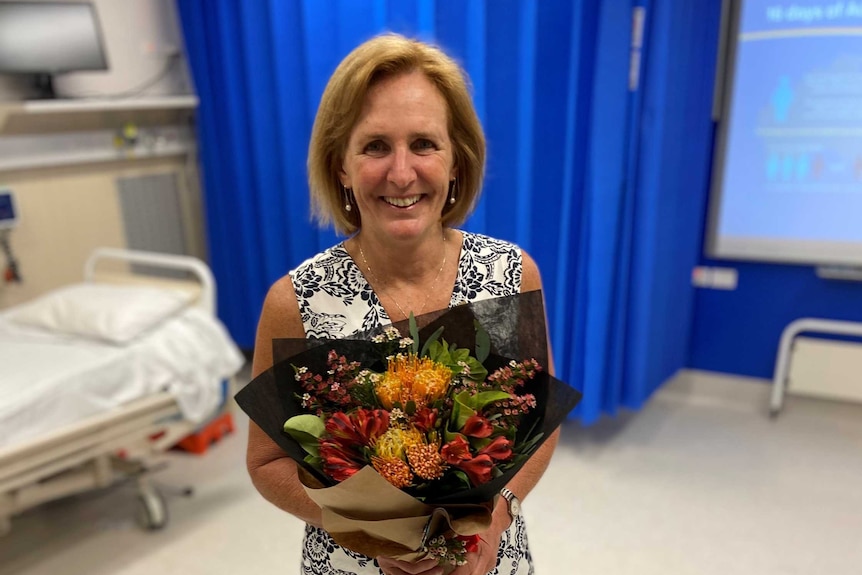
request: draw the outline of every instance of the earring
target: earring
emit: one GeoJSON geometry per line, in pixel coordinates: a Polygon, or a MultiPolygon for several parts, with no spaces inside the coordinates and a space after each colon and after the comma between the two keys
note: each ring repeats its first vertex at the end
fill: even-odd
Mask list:
{"type": "Polygon", "coordinates": [[[450,183],[450,193],[449,204],[453,206],[456,202],[455,191],[456,180],[452,180],[450,183]]]}
{"type": "Polygon", "coordinates": [[[344,208],[346,212],[351,212],[352,208],[350,201],[350,194],[352,190],[348,188],[344,188],[345,201],[345,205],[344,208]]]}

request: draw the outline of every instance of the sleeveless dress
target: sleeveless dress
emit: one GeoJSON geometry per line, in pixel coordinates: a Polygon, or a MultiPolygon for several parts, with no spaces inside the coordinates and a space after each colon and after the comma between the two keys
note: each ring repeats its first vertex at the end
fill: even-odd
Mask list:
{"type": "MultiPolygon", "coordinates": [[[[290,273],[307,337],[328,338],[342,338],[358,331],[365,331],[391,322],[377,296],[343,245],[339,244],[304,262],[290,273]]],[[[522,263],[520,250],[516,245],[477,234],[462,232],[463,238],[457,276],[449,306],[519,293],[521,285],[522,263]]],[[[307,524],[303,544],[301,573],[307,575],[381,575],[376,560],[341,547],[325,531],[307,524]]],[[[488,575],[532,575],[534,571],[523,518],[519,516],[502,536],[496,566],[488,575]]]]}

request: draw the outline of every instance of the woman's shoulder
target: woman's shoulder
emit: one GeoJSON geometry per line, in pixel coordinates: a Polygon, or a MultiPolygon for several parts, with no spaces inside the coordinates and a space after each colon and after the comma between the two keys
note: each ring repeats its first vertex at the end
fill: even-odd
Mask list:
{"type": "Polygon", "coordinates": [[[518,245],[508,241],[482,234],[473,232],[462,231],[464,242],[464,246],[468,249],[474,251],[491,251],[497,253],[507,253],[520,254],[522,251],[518,245]]]}
{"type": "Polygon", "coordinates": [[[350,257],[344,246],[343,241],[305,260],[287,274],[291,277],[300,277],[317,268],[322,268],[331,267],[337,265],[343,265],[350,257]]]}
{"type": "Polygon", "coordinates": [[[482,234],[464,231],[464,244],[467,249],[475,253],[493,254],[497,257],[507,254],[519,263],[521,280],[520,285],[521,291],[530,291],[542,288],[541,273],[535,261],[528,253],[515,243],[482,234]]]}

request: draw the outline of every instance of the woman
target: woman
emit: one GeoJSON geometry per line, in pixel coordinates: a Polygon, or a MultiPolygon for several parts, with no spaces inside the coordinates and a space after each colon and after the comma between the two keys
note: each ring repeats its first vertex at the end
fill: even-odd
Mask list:
{"type": "MultiPolygon", "coordinates": [[[[437,48],[395,35],[386,35],[370,40],[353,51],[337,68],[323,93],[310,144],[308,167],[314,213],[321,224],[330,224],[350,238],[310,259],[273,285],[265,300],[257,334],[253,370],[254,376],[272,366],[271,339],[278,337],[344,337],[355,332],[464,302],[541,289],[540,275],[534,261],[514,245],[455,229],[470,213],[480,192],[486,144],[460,67],[437,48]]],[[[249,432],[248,467],[255,487],[271,502],[308,523],[303,551],[303,573],[434,574],[443,572],[432,559],[413,563],[363,556],[336,545],[321,527],[321,510],[309,500],[297,478],[296,465],[252,421],[249,432]]],[[[518,473],[495,508],[492,523],[478,549],[455,574],[531,573],[533,569],[523,520],[518,512],[518,499],[526,496],[545,470],[557,440],[556,432],[518,473]]]]}

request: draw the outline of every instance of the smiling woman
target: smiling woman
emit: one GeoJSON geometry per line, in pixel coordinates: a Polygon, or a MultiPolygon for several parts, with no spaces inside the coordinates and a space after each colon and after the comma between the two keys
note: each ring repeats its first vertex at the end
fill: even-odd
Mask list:
{"type": "MultiPolygon", "coordinates": [[[[485,140],[467,89],[466,77],[456,63],[436,47],[395,35],[384,35],[355,48],[336,69],[322,96],[309,147],[308,170],[313,206],[317,221],[351,237],[306,261],[272,286],[267,296],[258,328],[253,371],[254,376],[273,366],[272,338],[343,338],[432,310],[441,310],[465,303],[541,289],[540,275],[533,260],[514,244],[454,229],[471,213],[481,188],[485,155],[485,140]]],[[[308,497],[299,482],[295,463],[252,421],[249,430],[248,467],[255,486],[270,502],[308,522],[303,551],[303,573],[409,574],[440,574],[436,561],[408,563],[382,557],[370,558],[338,545],[322,527],[321,511],[308,497]]],[[[492,524],[467,555],[467,564],[456,569],[455,574],[507,573],[512,575],[533,572],[523,519],[516,511],[518,499],[526,496],[544,472],[556,442],[555,432],[512,480],[494,508],[492,524]]]]}
{"type": "Polygon", "coordinates": [[[352,190],[362,224],[361,241],[382,243],[390,238],[402,241],[415,241],[432,233],[438,242],[442,240],[439,231],[441,214],[446,206],[450,184],[455,182],[457,174],[447,126],[447,107],[442,95],[423,73],[416,71],[381,80],[369,90],[362,112],[350,137],[339,176],[344,189],[352,190]]]}

